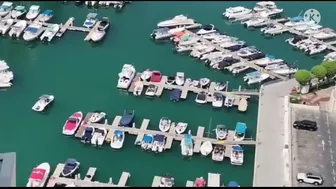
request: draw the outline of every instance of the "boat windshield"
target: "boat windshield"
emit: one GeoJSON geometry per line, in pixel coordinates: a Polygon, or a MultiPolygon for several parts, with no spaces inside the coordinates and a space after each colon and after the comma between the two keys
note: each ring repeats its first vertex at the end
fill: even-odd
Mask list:
{"type": "Polygon", "coordinates": [[[67,120],[70,122],[77,122],[78,120],[78,118],[72,117],[71,117],[67,120]]]}

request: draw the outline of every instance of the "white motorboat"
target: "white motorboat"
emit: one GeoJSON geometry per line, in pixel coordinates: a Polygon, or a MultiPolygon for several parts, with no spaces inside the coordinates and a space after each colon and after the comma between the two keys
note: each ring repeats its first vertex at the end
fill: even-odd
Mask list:
{"type": "Polygon", "coordinates": [[[41,41],[46,41],[50,42],[52,39],[60,29],[60,26],[57,24],[53,24],[47,28],[43,33],[40,38],[41,41]]]}
{"type": "Polygon", "coordinates": [[[231,38],[233,37],[231,37],[226,35],[222,35],[216,32],[215,33],[205,34],[200,37],[208,40],[210,40],[215,43],[217,42],[218,43],[217,41],[223,39],[227,39],[227,40],[231,38]]]}
{"type": "Polygon", "coordinates": [[[325,56],[324,57],[324,61],[332,61],[336,60],[336,52],[333,52],[329,53],[325,56]]]}
{"type": "Polygon", "coordinates": [[[217,30],[213,24],[208,24],[210,25],[204,25],[200,30],[196,32],[197,35],[201,35],[213,33],[217,32],[217,30]]]}
{"type": "Polygon", "coordinates": [[[237,74],[245,71],[249,69],[249,67],[247,66],[243,66],[245,65],[241,66],[233,67],[231,71],[233,74],[237,74]]]}
{"type": "Polygon", "coordinates": [[[158,89],[159,88],[155,85],[148,85],[147,89],[145,93],[145,95],[150,97],[154,97],[158,89]]]}
{"type": "Polygon", "coordinates": [[[231,7],[227,8],[223,14],[223,16],[224,16],[229,19],[233,19],[238,18],[240,17],[248,14],[251,13],[252,10],[241,6],[236,6],[238,7],[231,7]]]}
{"type": "Polygon", "coordinates": [[[11,85],[13,84],[9,81],[3,81],[1,78],[0,81],[0,88],[5,88],[13,86],[11,85]]]}
{"type": "Polygon", "coordinates": [[[224,91],[226,88],[227,86],[228,85],[223,82],[216,82],[215,85],[214,90],[217,91],[224,91]]]}
{"type": "Polygon", "coordinates": [[[297,17],[290,18],[289,21],[284,24],[286,27],[295,27],[301,25],[307,24],[306,20],[305,22],[304,20],[301,16],[297,16],[297,17]]]}
{"type": "Polygon", "coordinates": [[[190,54],[190,56],[197,58],[199,58],[204,54],[209,53],[215,50],[216,47],[212,45],[211,46],[207,46],[206,45],[202,46],[199,46],[194,48],[190,54]]]}
{"type": "Polygon", "coordinates": [[[215,128],[216,134],[217,141],[218,140],[223,140],[227,137],[228,133],[228,131],[224,125],[217,125],[216,130],[215,128]]]}
{"type": "Polygon", "coordinates": [[[125,138],[125,134],[124,132],[119,130],[115,130],[113,136],[113,137],[110,144],[111,148],[116,149],[121,149],[123,145],[125,138]]]}
{"type": "Polygon", "coordinates": [[[309,47],[309,48],[305,50],[305,53],[309,55],[314,55],[320,53],[321,53],[327,50],[328,46],[327,48],[327,45],[319,44],[314,44],[314,45],[309,47]]]}
{"type": "Polygon", "coordinates": [[[268,34],[272,35],[276,34],[280,32],[281,34],[283,27],[281,24],[271,24],[263,28],[261,28],[260,32],[264,34],[268,34]]]}
{"type": "Polygon", "coordinates": [[[254,27],[266,22],[267,20],[268,22],[268,18],[266,17],[255,17],[257,18],[253,18],[245,22],[241,22],[247,27],[254,27]]]}
{"type": "Polygon", "coordinates": [[[310,47],[315,46],[313,45],[319,44],[310,39],[305,39],[307,40],[303,40],[299,42],[297,44],[296,43],[294,47],[295,47],[301,50],[305,51],[310,47]]]}
{"type": "Polygon", "coordinates": [[[26,41],[31,41],[36,39],[41,35],[44,30],[43,26],[41,25],[43,24],[37,23],[36,22],[31,24],[25,29],[23,36],[23,39],[26,41]]]}
{"type": "Polygon", "coordinates": [[[175,51],[180,53],[188,51],[192,51],[193,50],[195,46],[200,45],[200,43],[194,43],[196,44],[186,45],[178,45],[173,48],[174,51],[175,49],[175,51]]]}
{"type": "Polygon", "coordinates": [[[261,66],[265,66],[278,63],[282,63],[285,61],[282,59],[276,59],[274,56],[268,55],[264,58],[260,59],[256,61],[255,60],[255,64],[261,66]]]}
{"type": "Polygon", "coordinates": [[[188,124],[187,123],[179,122],[175,125],[175,131],[177,134],[181,134],[185,132],[187,128],[188,124]]]}
{"type": "Polygon", "coordinates": [[[183,35],[178,43],[179,46],[183,46],[194,45],[199,42],[200,38],[198,37],[193,37],[187,36],[183,37],[183,35]]]}
{"type": "Polygon", "coordinates": [[[245,58],[255,54],[259,53],[261,52],[254,47],[255,46],[249,46],[251,47],[246,47],[241,49],[237,51],[237,55],[243,58],[245,58]]]}
{"type": "Polygon", "coordinates": [[[161,176],[160,179],[159,187],[173,187],[175,183],[174,180],[174,178],[168,174],[161,176]]]}
{"type": "Polygon", "coordinates": [[[195,24],[195,21],[192,19],[190,19],[183,15],[178,15],[173,18],[173,19],[162,21],[157,24],[157,27],[171,27],[182,26],[186,26],[195,24]]]}
{"type": "Polygon", "coordinates": [[[222,161],[224,160],[225,150],[225,146],[220,144],[216,144],[214,147],[214,148],[212,152],[212,160],[215,161],[222,161]]]}
{"type": "Polygon", "coordinates": [[[318,25],[316,25],[314,26],[309,28],[308,30],[304,31],[304,34],[307,35],[311,35],[315,34],[320,33],[322,29],[321,30],[322,26],[318,25]]]}
{"type": "Polygon", "coordinates": [[[105,119],[106,113],[104,112],[99,111],[95,111],[90,117],[88,121],[92,123],[98,123],[105,119]]]}
{"type": "Polygon", "coordinates": [[[21,5],[17,6],[11,11],[11,18],[16,19],[14,18],[19,18],[28,11],[26,9],[24,6],[19,6],[21,5]]]}
{"type": "Polygon", "coordinates": [[[296,73],[298,70],[298,68],[291,68],[287,67],[289,68],[283,68],[272,70],[272,72],[273,72],[280,75],[287,75],[296,73]]]}
{"type": "Polygon", "coordinates": [[[253,10],[258,12],[260,11],[264,11],[270,9],[276,9],[277,7],[275,3],[276,2],[270,1],[260,1],[258,2],[257,2],[253,9],[253,10]]]}
{"type": "Polygon", "coordinates": [[[149,81],[152,75],[152,71],[151,71],[148,69],[146,69],[141,75],[140,77],[142,81],[149,81]]]}
{"type": "Polygon", "coordinates": [[[230,95],[227,95],[224,102],[224,106],[228,107],[232,107],[234,103],[234,96],[230,95]]]}
{"type": "Polygon", "coordinates": [[[39,112],[43,111],[50,103],[54,101],[54,96],[52,95],[44,95],[40,96],[38,101],[36,102],[32,108],[32,110],[39,112]]]}
{"type": "Polygon", "coordinates": [[[136,72],[136,71],[133,65],[129,64],[124,64],[121,71],[118,75],[119,77],[117,85],[117,88],[124,89],[128,89],[131,84],[133,79],[134,79],[136,72]]]}
{"type": "Polygon", "coordinates": [[[94,131],[93,135],[91,139],[91,144],[95,146],[102,146],[104,142],[108,132],[106,128],[96,128],[94,131]]]}
{"type": "Polygon", "coordinates": [[[26,13],[26,17],[28,20],[32,20],[34,19],[39,15],[40,11],[40,6],[38,5],[32,5],[32,7],[31,5],[27,14],[26,13]]]}
{"type": "Polygon", "coordinates": [[[232,165],[242,165],[244,160],[244,153],[242,147],[238,145],[233,145],[231,151],[231,155],[230,160],[232,165]]]}
{"type": "Polygon", "coordinates": [[[50,167],[49,163],[45,162],[46,163],[42,163],[33,169],[29,177],[28,182],[26,185],[26,187],[44,187],[45,184],[49,176],[50,171],[50,167]]]}
{"type": "Polygon", "coordinates": [[[210,84],[210,79],[206,78],[201,78],[200,80],[200,84],[201,88],[207,88],[210,84]]]}
{"type": "Polygon", "coordinates": [[[184,84],[185,80],[184,73],[182,72],[177,72],[176,75],[175,79],[175,83],[180,86],[182,86],[184,84]]]}
{"type": "Polygon", "coordinates": [[[153,145],[153,136],[151,135],[145,135],[142,140],[141,143],[141,148],[144,150],[151,150],[153,145]]]}
{"type": "Polygon", "coordinates": [[[276,64],[267,65],[265,68],[265,70],[274,70],[288,68],[288,65],[283,63],[274,63],[276,64]]]}
{"type": "Polygon", "coordinates": [[[91,28],[96,24],[97,20],[97,13],[89,13],[86,18],[86,19],[83,24],[84,27],[91,28]]]}
{"type": "Polygon", "coordinates": [[[304,40],[308,39],[308,37],[300,35],[296,36],[294,38],[290,38],[284,41],[290,44],[291,46],[296,47],[297,44],[304,40]]]}
{"type": "Polygon", "coordinates": [[[193,154],[193,141],[190,129],[188,132],[188,134],[184,134],[184,136],[182,140],[181,141],[181,152],[182,156],[187,157],[191,157],[193,154]]]}
{"type": "Polygon", "coordinates": [[[167,136],[158,134],[154,136],[153,139],[152,151],[155,152],[163,152],[165,145],[166,141],[166,137],[167,136]]]}
{"type": "Polygon", "coordinates": [[[10,28],[14,23],[14,20],[12,19],[8,19],[4,20],[0,20],[0,34],[5,35],[10,28]]]}
{"type": "MultiPolygon", "coordinates": [[[[88,125],[90,126],[86,126],[83,133],[82,132],[81,141],[82,142],[85,144],[90,144],[92,141],[93,136],[95,131],[95,127],[88,125]]],[[[95,144],[94,142],[93,144],[95,144]]]]}
{"type": "Polygon", "coordinates": [[[50,20],[53,16],[53,11],[51,10],[46,10],[41,13],[39,19],[40,17],[39,21],[42,22],[46,22],[50,20]]]}
{"type": "Polygon", "coordinates": [[[244,80],[247,84],[251,85],[250,84],[260,83],[265,80],[269,78],[270,76],[270,75],[265,73],[261,73],[256,71],[256,72],[249,73],[244,76],[244,80]]]}
{"type": "Polygon", "coordinates": [[[133,94],[135,96],[140,96],[143,90],[144,86],[142,82],[141,81],[137,81],[136,80],[134,89],[133,94]]]}
{"type": "Polygon", "coordinates": [[[271,18],[276,16],[283,12],[283,9],[275,8],[277,9],[269,9],[261,12],[260,15],[262,17],[267,18],[271,18]]]}
{"type": "Polygon", "coordinates": [[[9,32],[9,36],[12,37],[14,37],[19,38],[27,26],[27,21],[25,20],[21,20],[19,21],[15,24],[14,24],[9,32]]]}
{"type": "Polygon", "coordinates": [[[197,103],[202,104],[206,104],[207,102],[207,93],[203,91],[201,91],[201,92],[197,94],[195,101],[197,103]]]}
{"type": "Polygon", "coordinates": [[[294,27],[294,30],[302,32],[304,32],[313,28],[315,30],[321,29],[323,27],[314,23],[316,22],[312,21],[312,22],[308,22],[305,24],[294,27]]]}
{"type": "Polygon", "coordinates": [[[160,119],[159,126],[160,131],[164,132],[168,132],[170,128],[171,124],[171,120],[166,117],[164,117],[160,119]]]}
{"type": "Polygon", "coordinates": [[[223,52],[217,51],[209,53],[206,54],[203,54],[200,58],[200,60],[204,60],[204,61],[215,58],[224,56],[225,57],[232,57],[232,55],[230,54],[223,54],[223,52]]]}
{"type": "Polygon", "coordinates": [[[10,81],[12,81],[14,77],[14,75],[12,71],[6,70],[0,70],[0,75],[2,78],[6,78],[10,81]]]}
{"type": "Polygon", "coordinates": [[[93,35],[91,35],[91,39],[93,42],[97,42],[102,40],[106,34],[106,32],[110,25],[109,19],[106,17],[104,17],[99,23],[98,27],[93,33],[93,35]]]}
{"type": "Polygon", "coordinates": [[[13,8],[13,3],[11,2],[5,2],[7,1],[3,2],[1,6],[0,7],[0,17],[3,17],[10,13],[13,8]]]}
{"type": "Polygon", "coordinates": [[[220,44],[219,46],[223,48],[229,48],[235,46],[239,46],[243,47],[245,45],[245,41],[240,41],[232,40],[228,40],[230,41],[226,41],[220,44]]]}
{"type": "Polygon", "coordinates": [[[85,5],[87,5],[89,7],[95,7],[93,6],[97,5],[97,1],[85,1],[85,5]]]}
{"type": "Polygon", "coordinates": [[[175,76],[168,76],[166,81],[164,82],[169,85],[173,85],[175,82],[175,76]]]}
{"type": "Polygon", "coordinates": [[[236,125],[234,133],[235,133],[234,138],[235,141],[243,141],[245,138],[245,136],[247,128],[246,124],[241,122],[237,122],[236,125]]]}
{"type": "Polygon", "coordinates": [[[203,156],[207,156],[213,151],[213,147],[211,142],[210,141],[207,141],[203,142],[200,148],[200,151],[203,156]]]}
{"type": "Polygon", "coordinates": [[[314,34],[313,37],[317,39],[324,40],[334,38],[336,37],[336,34],[333,29],[327,28],[325,28],[321,30],[321,32],[314,34]]]}
{"type": "Polygon", "coordinates": [[[213,107],[218,108],[222,107],[224,102],[224,98],[222,94],[217,92],[216,91],[213,95],[213,99],[212,104],[213,107]]]}

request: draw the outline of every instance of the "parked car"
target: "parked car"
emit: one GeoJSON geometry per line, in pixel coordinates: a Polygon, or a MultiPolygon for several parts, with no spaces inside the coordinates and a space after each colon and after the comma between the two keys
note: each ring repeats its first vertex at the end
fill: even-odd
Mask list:
{"type": "Polygon", "coordinates": [[[321,176],[315,175],[311,173],[298,173],[297,177],[297,181],[301,183],[305,183],[317,185],[322,185],[323,183],[323,177],[321,176]]]}
{"type": "Polygon", "coordinates": [[[295,121],[293,125],[294,128],[297,129],[301,129],[306,130],[315,131],[319,128],[317,128],[317,123],[314,121],[306,120],[302,120],[300,121],[295,121]]]}

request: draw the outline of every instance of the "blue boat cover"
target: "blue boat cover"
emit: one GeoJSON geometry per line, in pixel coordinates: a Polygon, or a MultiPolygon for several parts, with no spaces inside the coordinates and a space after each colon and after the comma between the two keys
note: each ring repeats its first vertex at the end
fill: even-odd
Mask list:
{"type": "Polygon", "coordinates": [[[53,11],[51,10],[46,10],[41,14],[49,16],[53,14],[53,11]]]}
{"type": "Polygon", "coordinates": [[[145,135],[143,139],[144,142],[152,142],[153,141],[153,137],[149,135],[145,135]]]}
{"type": "Polygon", "coordinates": [[[304,20],[301,16],[297,16],[297,17],[290,18],[290,21],[295,22],[303,21],[304,20]]]}
{"type": "Polygon", "coordinates": [[[242,147],[238,145],[234,145],[236,146],[232,146],[232,150],[235,151],[244,151],[242,147]]]}
{"type": "Polygon", "coordinates": [[[276,58],[272,55],[267,55],[266,58],[273,59],[274,59],[276,58]]]}
{"type": "Polygon", "coordinates": [[[164,135],[155,135],[154,137],[154,141],[156,141],[163,142],[165,137],[164,135]]]}
{"type": "Polygon", "coordinates": [[[192,136],[189,134],[184,134],[184,141],[186,145],[192,145],[192,136]]]}
{"type": "Polygon", "coordinates": [[[87,18],[93,19],[97,17],[97,13],[89,13],[87,16],[87,18]]]}
{"type": "Polygon", "coordinates": [[[33,27],[29,27],[25,30],[32,33],[36,33],[38,30],[38,29],[33,27]]]}
{"type": "Polygon", "coordinates": [[[238,133],[244,134],[245,133],[247,128],[246,124],[241,122],[237,122],[236,125],[235,131],[238,133]]]}
{"type": "Polygon", "coordinates": [[[238,183],[234,181],[230,181],[227,186],[228,187],[239,187],[238,183]]]}
{"type": "Polygon", "coordinates": [[[170,97],[170,99],[173,100],[179,100],[180,97],[182,92],[180,89],[175,89],[171,92],[170,97]]]}
{"type": "Polygon", "coordinates": [[[122,135],[123,133],[123,132],[119,130],[115,130],[114,133],[116,135],[122,135]]]}
{"type": "Polygon", "coordinates": [[[120,121],[120,125],[126,127],[124,126],[128,127],[132,127],[133,122],[134,118],[134,114],[132,113],[125,113],[122,117],[120,121]]]}

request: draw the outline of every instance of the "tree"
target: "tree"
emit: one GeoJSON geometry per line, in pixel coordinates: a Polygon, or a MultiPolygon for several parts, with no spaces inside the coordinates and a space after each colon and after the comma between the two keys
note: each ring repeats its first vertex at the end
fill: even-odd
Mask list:
{"type": "Polygon", "coordinates": [[[311,74],[312,74],[317,78],[320,80],[324,79],[326,77],[327,71],[325,67],[321,65],[318,65],[314,66],[311,70],[311,74]]]}
{"type": "Polygon", "coordinates": [[[307,82],[309,82],[311,78],[311,74],[308,70],[302,69],[300,70],[298,70],[295,74],[294,76],[295,80],[301,85],[305,85],[309,83],[307,82]]]}
{"type": "Polygon", "coordinates": [[[325,61],[321,63],[321,67],[322,66],[326,69],[327,73],[326,76],[328,79],[334,77],[336,74],[336,61],[325,61]]]}

